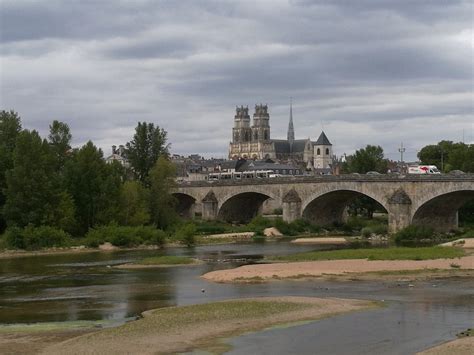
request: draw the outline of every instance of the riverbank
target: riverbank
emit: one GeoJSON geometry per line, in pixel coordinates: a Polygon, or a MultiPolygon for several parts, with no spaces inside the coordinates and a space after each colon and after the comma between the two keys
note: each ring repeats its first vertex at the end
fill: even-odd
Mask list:
{"type": "Polygon", "coordinates": [[[145,312],[143,319],[125,324],[119,327],[107,329],[68,340],[43,350],[43,354],[63,354],[106,353],[123,354],[136,353],[145,354],[182,352],[197,348],[202,349],[214,349],[222,346],[217,338],[233,336],[241,333],[263,329],[274,325],[309,320],[315,320],[339,314],[377,307],[375,303],[370,301],[330,298],[323,299],[308,297],[272,297],[268,298],[251,298],[180,307],[171,307],[145,312]]]}
{"type": "MultiPolygon", "coordinates": [[[[278,279],[283,279],[332,276],[346,276],[351,274],[370,273],[374,273],[374,278],[378,278],[376,272],[415,271],[424,271],[429,272],[430,269],[445,270],[474,270],[474,255],[470,255],[454,259],[412,260],[375,260],[371,261],[363,259],[329,260],[300,262],[247,265],[232,269],[213,271],[201,276],[208,281],[227,283],[234,282],[244,282],[267,281],[278,279]]],[[[379,280],[384,276],[378,275],[379,280]]]]}
{"type": "Polygon", "coordinates": [[[453,354],[460,355],[472,355],[474,347],[474,336],[465,337],[450,341],[434,347],[418,353],[418,355],[449,355],[453,354]]]}

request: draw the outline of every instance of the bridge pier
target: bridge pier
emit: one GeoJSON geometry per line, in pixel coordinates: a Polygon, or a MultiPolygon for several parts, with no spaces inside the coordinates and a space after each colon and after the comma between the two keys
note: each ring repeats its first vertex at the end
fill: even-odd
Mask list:
{"type": "Polygon", "coordinates": [[[288,223],[289,223],[301,218],[302,214],[302,201],[297,192],[292,188],[285,196],[282,201],[283,216],[283,220],[288,223]]]}
{"type": "Polygon", "coordinates": [[[218,201],[213,191],[211,190],[204,198],[202,201],[202,219],[205,220],[216,220],[218,215],[218,201]]]}
{"type": "Polygon", "coordinates": [[[392,196],[388,200],[389,207],[388,214],[388,225],[389,233],[395,233],[404,228],[410,225],[411,221],[411,210],[412,202],[410,198],[403,189],[400,188],[394,192],[392,196]]]}

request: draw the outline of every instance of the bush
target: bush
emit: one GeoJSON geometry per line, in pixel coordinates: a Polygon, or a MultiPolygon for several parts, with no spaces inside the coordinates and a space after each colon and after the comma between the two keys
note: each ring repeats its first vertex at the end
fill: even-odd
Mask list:
{"type": "Polygon", "coordinates": [[[462,236],[464,238],[474,238],[474,228],[473,230],[469,230],[465,232],[462,236]]]}
{"type": "Polygon", "coordinates": [[[395,234],[394,240],[397,245],[402,245],[406,246],[426,242],[431,242],[434,238],[434,230],[430,227],[411,225],[401,230],[395,234]]]}
{"type": "Polygon", "coordinates": [[[366,227],[362,228],[361,232],[361,236],[365,238],[369,238],[372,234],[373,233],[371,228],[369,227],[366,227]]]}
{"type": "Polygon", "coordinates": [[[115,246],[126,247],[132,247],[142,245],[161,245],[164,243],[166,235],[163,231],[151,226],[146,226],[132,227],[113,225],[108,225],[89,230],[85,238],[85,244],[90,247],[97,247],[105,242],[109,242],[115,246]]]}
{"type": "Polygon", "coordinates": [[[34,227],[30,226],[22,229],[15,227],[7,229],[5,236],[5,243],[8,248],[15,249],[38,250],[38,249],[56,247],[64,247],[69,245],[71,240],[71,236],[62,230],[47,226],[34,227]]]}
{"type": "Polygon", "coordinates": [[[253,232],[257,235],[263,235],[263,231],[264,229],[272,226],[273,222],[273,221],[268,219],[261,216],[255,216],[247,226],[246,230],[253,232]]]}
{"type": "Polygon", "coordinates": [[[192,246],[195,244],[195,240],[196,228],[194,224],[190,223],[184,225],[176,231],[176,235],[175,233],[176,238],[188,246],[192,246]]]}

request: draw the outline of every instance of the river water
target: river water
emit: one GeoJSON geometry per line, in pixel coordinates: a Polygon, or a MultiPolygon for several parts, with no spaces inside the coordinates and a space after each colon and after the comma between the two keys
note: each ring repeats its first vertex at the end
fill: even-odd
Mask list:
{"type": "Polygon", "coordinates": [[[233,346],[231,354],[410,354],[454,338],[456,334],[474,325],[474,279],[450,279],[414,283],[411,288],[407,282],[387,281],[281,281],[262,284],[216,284],[200,279],[200,275],[213,270],[233,267],[257,260],[266,255],[278,255],[316,249],[316,246],[292,245],[283,241],[261,244],[238,244],[203,246],[191,249],[171,248],[164,251],[125,251],[105,253],[89,253],[27,257],[0,260],[0,326],[22,323],[53,322],[100,321],[105,326],[117,325],[134,318],[145,310],[168,306],[200,303],[233,298],[260,296],[280,296],[284,295],[349,298],[382,300],[387,306],[379,309],[349,314],[303,324],[251,333],[228,340],[233,346]],[[154,269],[134,270],[113,269],[113,265],[129,262],[148,256],[161,254],[194,256],[206,262],[201,265],[154,269]]]}

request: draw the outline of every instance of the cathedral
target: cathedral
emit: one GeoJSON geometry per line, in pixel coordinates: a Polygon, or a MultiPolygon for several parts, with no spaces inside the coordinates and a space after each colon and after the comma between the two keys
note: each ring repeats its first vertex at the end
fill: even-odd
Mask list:
{"type": "Polygon", "coordinates": [[[240,158],[251,159],[269,159],[281,161],[293,161],[300,164],[305,164],[307,169],[330,169],[333,160],[332,145],[323,131],[315,142],[308,139],[295,140],[292,110],[292,106],[290,103],[290,115],[287,136],[286,140],[271,139],[268,106],[260,104],[255,106],[255,112],[251,123],[248,107],[241,106],[236,108],[236,113],[234,119],[234,126],[232,132],[232,140],[229,147],[229,159],[236,159],[240,158]]]}

